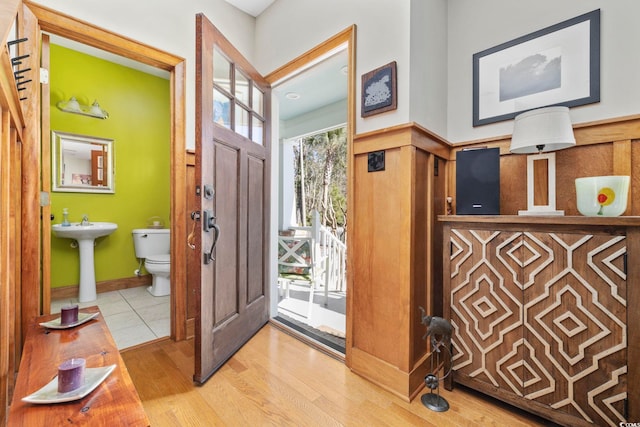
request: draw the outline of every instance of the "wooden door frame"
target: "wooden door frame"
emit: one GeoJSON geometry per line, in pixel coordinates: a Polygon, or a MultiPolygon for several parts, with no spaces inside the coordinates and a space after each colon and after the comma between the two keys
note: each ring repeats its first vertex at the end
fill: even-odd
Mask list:
{"type": "MultiPolygon", "coordinates": [[[[170,209],[171,223],[171,338],[178,341],[186,339],[186,295],[187,291],[186,280],[186,220],[187,216],[186,195],[185,100],[185,59],[138,42],[59,12],[25,0],[24,3],[35,15],[41,30],[90,46],[170,72],[171,146],[171,205],[170,209]]],[[[29,292],[40,293],[40,283],[33,280],[22,284],[30,288],[29,292]]],[[[25,168],[25,172],[33,175],[32,179],[37,179],[39,171],[25,168]]],[[[38,236],[25,235],[23,241],[31,239],[39,240],[38,236]]]]}
{"type": "MultiPolygon", "coordinates": [[[[347,201],[354,193],[354,179],[353,174],[354,168],[353,143],[356,132],[356,72],[355,68],[356,62],[356,25],[354,24],[282,66],[265,76],[268,83],[272,86],[283,79],[302,71],[335,49],[345,44],[347,45],[348,65],[347,100],[347,201]]],[[[353,282],[351,270],[353,251],[347,250],[347,259],[346,331],[345,360],[345,365],[351,367],[351,342],[352,336],[351,309],[352,303],[350,290],[353,282]]],[[[353,209],[347,209],[347,223],[353,225],[353,209]]],[[[277,228],[271,231],[271,241],[277,242],[277,228]]],[[[274,139],[272,143],[272,154],[277,151],[273,148],[280,143],[274,139]]],[[[352,242],[350,234],[348,226],[347,231],[347,240],[352,242]]]]}

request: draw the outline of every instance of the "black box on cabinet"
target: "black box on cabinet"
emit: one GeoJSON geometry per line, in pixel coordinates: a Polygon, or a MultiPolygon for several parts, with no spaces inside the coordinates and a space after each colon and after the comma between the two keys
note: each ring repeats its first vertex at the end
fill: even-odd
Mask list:
{"type": "Polygon", "coordinates": [[[499,148],[486,148],[484,149],[473,149],[458,151],[456,155],[456,214],[463,215],[467,214],[494,215],[500,214],[500,157],[499,148]]]}

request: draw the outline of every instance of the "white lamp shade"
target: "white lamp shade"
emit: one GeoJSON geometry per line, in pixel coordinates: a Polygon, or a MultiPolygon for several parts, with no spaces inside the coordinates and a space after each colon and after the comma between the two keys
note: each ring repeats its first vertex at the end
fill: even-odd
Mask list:
{"type": "Polygon", "coordinates": [[[89,114],[95,117],[101,118],[105,118],[108,117],[108,113],[101,108],[97,101],[95,101],[92,105],[89,110],[89,114]]]}
{"type": "Polygon", "coordinates": [[[558,106],[553,107],[548,107],[527,111],[516,116],[514,123],[514,128],[511,142],[510,151],[517,154],[528,154],[553,151],[570,147],[576,145],[568,107],[558,106]]]}
{"type": "Polygon", "coordinates": [[[79,104],[75,97],[71,97],[64,107],[66,109],[73,112],[77,112],[81,111],[80,105],[79,104]]]}

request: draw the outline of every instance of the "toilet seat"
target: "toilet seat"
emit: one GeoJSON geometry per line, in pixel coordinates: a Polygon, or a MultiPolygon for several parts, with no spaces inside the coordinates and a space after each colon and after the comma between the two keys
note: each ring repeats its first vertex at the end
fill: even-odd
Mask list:
{"type": "Polygon", "coordinates": [[[160,254],[156,255],[152,255],[146,258],[145,259],[145,263],[157,265],[170,264],[170,254],[160,254]]]}

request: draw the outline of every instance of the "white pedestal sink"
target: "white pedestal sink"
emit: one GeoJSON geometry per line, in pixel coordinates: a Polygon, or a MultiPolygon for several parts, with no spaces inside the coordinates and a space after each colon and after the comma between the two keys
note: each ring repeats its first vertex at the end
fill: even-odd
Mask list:
{"type": "Polygon", "coordinates": [[[117,224],[106,222],[93,222],[87,225],[82,225],[79,223],[74,223],[68,226],[64,226],[61,224],[56,224],[52,226],[52,230],[57,237],[74,239],[78,242],[79,252],[80,272],[79,295],[79,302],[87,302],[97,300],[94,261],[94,243],[96,238],[109,235],[117,229],[117,224]]]}

